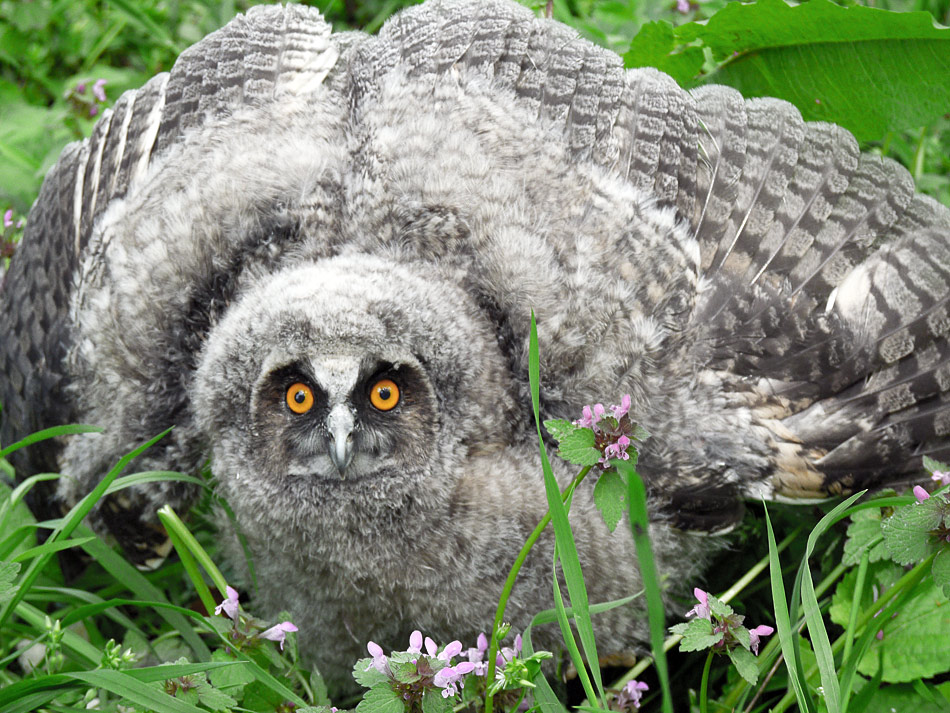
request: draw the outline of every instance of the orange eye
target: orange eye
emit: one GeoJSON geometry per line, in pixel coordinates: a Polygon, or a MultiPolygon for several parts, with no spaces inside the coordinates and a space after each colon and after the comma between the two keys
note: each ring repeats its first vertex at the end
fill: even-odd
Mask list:
{"type": "Polygon", "coordinates": [[[309,411],[312,407],[314,403],[314,396],[310,387],[303,383],[298,382],[291,385],[286,392],[286,402],[291,411],[298,414],[303,414],[309,411]]]}
{"type": "Polygon", "coordinates": [[[373,406],[379,410],[384,411],[389,411],[398,404],[400,397],[399,387],[391,380],[387,379],[381,379],[372,386],[370,393],[370,400],[373,406]]]}

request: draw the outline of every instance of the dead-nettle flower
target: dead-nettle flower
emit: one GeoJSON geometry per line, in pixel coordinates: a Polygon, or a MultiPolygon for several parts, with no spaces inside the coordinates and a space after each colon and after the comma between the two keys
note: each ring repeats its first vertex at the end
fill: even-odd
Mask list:
{"type": "Polygon", "coordinates": [[[950,485],[950,471],[945,472],[937,471],[933,471],[931,478],[935,483],[939,484],[940,487],[950,485]]]}
{"type": "Polygon", "coordinates": [[[3,224],[4,228],[9,228],[13,226],[13,209],[9,209],[5,211],[3,218],[3,224]]]}
{"type": "Polygon", "coordinates": [[[603,404],[585,405],[582,409],[582,418],[573,421],[573,425],[593,430],[595,437],[595,446],[602,454],[599,465],[606,470],[610,459],[630,460],[627,451],[632,442],[631,437],[642,440],[635,423],[630,420],[629,413],[632,401],[630,394],[624,394],[619,405],[613,405],[609,407],[612,416],[607,416],[607,409],[603,404]]]}
{"type": "Polygon", "coordinates": [[[228,584],[226,587],[226,597],[215,609],[214,613],[217,615],[225,614],[234,621],[238,622],[239,605],[238,601],[239,595],[237,591],[228,584]]]}
{"type": "Polygon", "coordinates": [[[648,690],[649,686],[645,682],[640,682],[634,679],[628,682],[621,691],[617,694],[610,707],[614,710],[621,712],[639,710],[642,698],[643,692],[648,690]]]}
{"type": "Polygon", "coordinates": [[[289,621],[284,621],[258,634],[260,638],[278,642],[282,652],[286,637],[288,633],[298,632],[298,628],[294,624],[289,621]]]}
{"type": "Polygon", "coordinates": [[[708,620],[712,625],[712,633],[723,635],[717,643],[713,644],[713,648],[721,650],[731,649],[741,645],[737,635],[742,636],[743,631],[748,632],[751,652],[757,656],[761,638],[775,633],[773,627],[766,625],[760,625],[750,629],[743,626],[744,616],[733,612],[731,608],[726,605],[699,588],[694,588],[694,596],[698,599],[698,604],[686,614],[688,618],[692,616],[708,620]],[[714,604],[709,603],[711,598],[715,600],[714,604]]]}
{"type": "Polygon", "coordinates": [[[462,676],[473,671],[475,666],[472,662],[464,661],[457,664],[446,666],[435,673],[433,680],[434,685],[443,689],[441,695],[445,698],[457,695],[458,691],[457,687],[462,676]]]}
{"type": "Polygon", "coordinates": [[[913,493],[919,503],[922,503],[930,498],[929,493],[921,486],[918,485],[913,487],[913,493]]]}
{"type": "Polygon", "coordinates": [[[503,647],[496,656],[496,668],[500,669],[501,668],[521,654],[523,644],[521,635],[517,633],[512,647],[503,647]]]}
{"type": "Polygon", "coordinates": [[[93,85],[92,92],[95,98],[100,102],[106,102],[106,97],[104,87],[107,82],[107,80],[103,78],[99,78],[93,85]]]}
{"type": "Polygon", "coordinates": [[[489,647],[489,643],[487,637],[484,633],[480,633],[477,638],[476,647],[470,648],[466,651],[469,661],[474,665],[473,672],[478,676],[487,676],[488,662],[483,659],[489,647]]]}
{"type": "MultiPolygon", "coordinates": [[[[291,621],[284,621],[256,634],[251,633],[258,627],[252,622],[245,622],[245,631],[239,633],[238,639],[243,640],[254,638],[264,639],[277,642],[283,651],[287,633],[297,632],[298,628],[291,621]]],[[[239,592],[230,585],[226,585],[226,598],[216,606],[214,611],[215,615],[227,615],[234,623],[234,632],[238,634],[238,628],[241,623],[239,604],[239,592]]]]}

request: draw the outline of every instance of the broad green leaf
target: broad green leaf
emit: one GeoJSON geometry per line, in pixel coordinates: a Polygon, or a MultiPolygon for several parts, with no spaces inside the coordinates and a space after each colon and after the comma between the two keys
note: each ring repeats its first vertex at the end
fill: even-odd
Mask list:
{"type": "Polygon", "coordinates": [[[928,456],[923,456],[923,466],[929,473],[950,471],[950,466],[942,462],[936,460],[928,456]]]}
{"type": "Polygon", "coordinates": [[[625,68],[654,67],[668,74],[682,85],[689,83],[700,71],[704,62],[703,50],[699,47],[691,47],[679,48],[674,36],[674,30],[671,23],[664,21],[655,21],[644,24],[633,40],[629,49],[623,56],[625,68]]]}
{"type": "Polygon", "coordinates": [[[237,701],[229,695],[215,688],[208,682],[199,678],[196,687],[196,691],[199,702],[203,705],[214,711],[225,710],[229,710],[237,705],[237,701]]]}
{"type": "Polygon", "coordinates": [[[14,562],[2,562],[0,565],[0,601],[5,601],[13,596],[13,584],[20,569],[21,564],[14,562]]]}
{"type": "MultiPolygon", "coordinates": [[[[935,690],[936,696],[935,701],[929,701],[922,697],[915,689],[913,685],[907,684],[884,686],[875,691],[863,713],[888,713],[901,712],[924,713],[946,713],[950,708],[950,701],[945,699],[941,701],[941,694],[935,690]]],[[[941,688],[938,686],[933,689],[941,688]]]]}
{"type": "Polygon", "coordinates": [[[397,693],[390,688],[387,684],[379,684],[366,692],[356,708],[357,713],[403,713],[404,709],[404,705],[402,700],[397,693]]]}
{"type": "Polygon", "coordinates": [[[950,104],[950,29],[936,27],[931,14],[924,12],[899,13],[859,6],[842,7],[829,0],[812,0],[793,7],[780,0],[759,0],[753,3],[729,3],[704,24],[693,23],[677,28],[676,37],[685,44],[699,38],[718,61],[732,57],[705,81],[730,85],[749,97],[774,96],[795,103],[807,120],[831,121],[842,125],[863,141],[879,139],[887,132],[927,126],[943,115],[950,104]]]}
{"type": "Polygon", "coordinates": [[[383,673],[379,671],[372,666],[373,658],[364,658],[357,661],[353,669],[352,675],[356,682],[367,688],[371,688],[377,685],[388,681],[388,677],[383,673]]]}
{"type": "Polygon", "coordinates": [[[714,615],[723,618],[730,617],[735,613],[734,609],[727,604],[723,602],[712,594],[707,594],[707,602],[710,612],[714,615]]]}
{"type": "Polygon", "coordinates": [[[569,421],[565,419],[552,419],[543,422],[545,429],[555,440],[559,442],[579,428],[569,421]]]}
{"type": "Polygon", "coordinates": [[[932,574],[934,583],[937,587],[942,589],[944,596],[950,598],[950,550],[945,546],[936,555],[932,567],[932,574]]]}
{"type": "Polygon", "coordinates": [[[682,636],[680,643],[680,650],[685,652],[705,650],[723,640],[723,632],[714,633],[711,622],[703,618],[698,618],[669,627],[671,632],[682,636]]]}
{"type": "Polygon", "coordinates": [[[739,647],[728,650],[728,655],[739,673],[749,684],[754,685],[758,678],[758,669],[755,656],[748,650],[742,647],[739,647]]]}
{"type": "Polygon", "coordinates": [[[885,544],[890,555],[898,564],[914,564],[930,554],[933,548],[931,531],[941,523],[942,511],[945,505],[940,498],[932,497],[930,499],[899,508],[892,516],[883,521],[882,528],[885,544]]]}
{"type": "Polygon", "coordinates": [[[229,692],[228,689],[242,687],[254,681],[254,677],[241,662],[223,649],[213,651],[212,662],[235,663],[235,665],[209,670],[208,677],[211,684],[217,688],[229,692]]]}
{"type": "Polygon", "coordinates": [[[577,428],[572,432],[565,435],[563,439],[559,441],[558,456],[571,463],[582,466],[594,465],[599,462],[602,456],[599,450],[594,447],[595,441],[595,433],[589,428],[577,428]]]}
{"type": "Polygon", "coordinates": [[[626,484],[616,471],[610,470],[602,474],[595,485],[593,495],[595,504],[600,511],[609,530],[613,532],[621,519],[625,506],[626,484]]]}
{"type": "Polygon", "coordinates": [[[422,699],[422,709],[423,713],[449,713],[452,709],[452,701],[442,696],[439,690],[432,689],[425,692],[422,699]]]}
{"type": "Polygon", "coordinates": [[[854,566],[859,563],[865,549],[869,549],[869,562],[876,562],[888,557],[888,552],[882,538],[881,521],[881,514],[879,509],[865,509],[853,513],[851,517],[852,521],[847,530],[847,539],[845,543],[842,563],[849,566],[854,566]]]}

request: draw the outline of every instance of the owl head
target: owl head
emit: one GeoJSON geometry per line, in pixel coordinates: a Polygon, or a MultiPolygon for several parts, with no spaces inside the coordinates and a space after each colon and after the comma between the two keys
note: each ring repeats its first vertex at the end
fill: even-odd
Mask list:
{"type": "Polygon", "coordinates": [[[460,464],[471,452],[504,445],[512,436],[513,402],[508,367],[496,342],[495,329],[456,284],[424,266],[398,265],[364,255],[357,258],[338,257],[278,271],[248,289],[209,334],[192,389],[192,403],[199,426],[209,439],[213,455],[212,467],[226,496],[259,518],[264,511],[302,518],[330,507],[341,517],[364,518],[397,511],[407,503],[444,502],[460,464]]]}

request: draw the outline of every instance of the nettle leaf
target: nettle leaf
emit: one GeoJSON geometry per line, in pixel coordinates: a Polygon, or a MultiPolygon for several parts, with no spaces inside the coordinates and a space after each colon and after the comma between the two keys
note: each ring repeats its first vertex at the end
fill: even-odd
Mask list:
{"type": "Polygon", "coordinates": [[[739,673],[749,684],[754,685],[758,677],[758,669],[755,656],[748,650],[744,648],[736,648],[728,650],[728,655],[739,673]]]}
{"type": "Polygon", "coordinates": [[[701,618],[678,624],[670,627],[670,631],[683,637],[680,643],[680,650],[685,652],[705,650],[722,641],[724,632],[713,633],[711,621],[701,618]]]}
{"type": "Polygon", "coordinates": [[[631,437],[634,440],[641,442],[645,441],[651,437],[651,434],[644,428],[638,424],[634,426],[634,431],[631,437]]]}
{"type": "Polygon", "coordinates": [[[940,699],[946,697],[947,693],[939,690],[948,684],[933,686],[929,684],[925,684],[934,694],[931,700],[925,699],[913,685],[909,684],[881,686],[873,695],[862,713],[888,713],[912,711],[916,713],[945,713],[948,709],[946,701],[940,699]]]}
{"type": "Polygon", "coordinates": [[[625,68],[654,67],[670,75],[681,85],[687,84],[701,71],[704,61],[704,54],[702,48],[697,46],[681,48],[674,36],[674,27],[669,21],[655,21],[644,24],[632,41],[629,51],[623,55],[625,68]]]}
{"type": "Polygon", "coordinates": [[[357,661],[354,666],[352,674],[357,683],[364,687],[371,688],[382,683],[388,683],[389,677],[372,666],[373,658],[364,658],[357,661]]]}
{"type": "Polygon", "coordinates": [[[858,511],[852,515],[852,521],[847,530],[847,539],[845,543],[842,563],[848,566],[854,566],[859,563],[865,550],[870,547],[869,556],[869,562],[876,562],[889,557],[886,545],[882,539],[881,518],[881,511],[873,508],[858,511]]]}
{"type": "Polygon", "coordinates": [[[932,567],[932,575],[934,583],[937,587],[941,588],[944,596],[950,598],[950,547],[944,546],[935,556],[932,567]]]}
{"type": "Polygon", "coordinates": [[[753,3],[729,3],[703,24],[693,22],[677,28],[674,34],[682,45],[698,40],[711,50],[716,61],[728,61],[705,79],[710,82],[731,85],[747,97],[775,96],[796,104],[805,119],[835,122],[850,130],[859,141],[879,139],[888,131],[899,131],[931,124],[944,114],[950,102],[950,29],[937,27],[929,12],[900,13],[859,6],[842,7],[829,0],[813,0],[792,7],[781,0],[759,0],[753,3]]]}
{"type": "Polygon", "coordinates": [[[736,626],[731,628],[732,635],[739,643],[744,648],[751,651],[751,636],[748,628],[741,626],[736,626]]]}
{"type": "Polygon", "coordinates": [[[600,511],[609,530],[613,532],[620,521],[626,506],[625,497],[627,486],[622,477],[615,470],[609,470],[602,474],[595,485],[593,495],[595,504],[600,511]]]}
{"type": "MultiPolygon", "coordinates": [[[[394,678],[399,682],[409,684],[414,683],[420,680],[420,676],[417,664],[411,661],[402,661],[390,659],[389,666],[394,678]]],[[[425,657],[419,656],[419,663],[425,662],[425,657]]]]}
{"type": "Polygon", "coordinates": [[[373,687],[365,693],[362,699],[356,707],[357,713],[403,713],[405,707],[402,699],[398,693],[394,691],[386,684],[380,684],[373,687]]]}
{"type": "Polygon", "coordinates": [[[950,471],[950,466],[927,456],[923,456],[923,466],[931,475],[935,472],[945,472],[950,471]]]}
{"type": "Polygon", "coordinates": [[[225,693],[215,688],[207,681],[199,679],[196,684],[196,690],[200,703],[214,711],[229,710],[237,705],[238,702],[233,698],[225,693]]]}
{"type": "Polygon", "coordinates": [[[423,713],[447,713],[452,710],[453,701],[441,695],[441,691],[435,690],[428,690],[423,694],[422,701],[422,707],[423,713]]]}
{"type": "MultiPolygon", "coordinates": [[[[236,689],[251,683],[256,680],[254,675],[246,665],[234,665],[230,666],[212,669],[208,673],[209,682],[216,688],[231,693],[230,689],[236,689]]],[[[218,649],[212,653],[212,661],[219,662],[235,662],[240,659],[222,649],[218,649]]]]}
{"type": "Polygon", "coordinates": [[[594,465],[599,462],[602,456],[599,450],[594,447],[595,441],[595,433],[589,428],[577,428],[571,433],[566,435],[559,443],[558,455],[565,460],[573,464],[583,466],[594,465]]]}
{"type": "Polygon", "coordinates": [[[732,616],[735,612],[729,605],[723,602],[713,595],[708,593],[707,597],[707,601],[711,614],[720,618],[726,618],[732,616]]]}
{"type": "Polygon", "coordinates": [[[944,504],[940,498],[931,497],[923,502],[901,507],[890,517],[883,521],[882,530],[887,551],[896,563],[905,565],[916,563],[928,555],[933,550],[931,531],[942,522],[944,504]]]}
{"type": "Polygon", "coordinates": [[[11,562],[2,562],[0,565],[0,602],[4,602],[12,597],[14,593],[14,583],[21,567],[21,563],[11,562]]]}
{"type": "MultiPolygon", "coordinates": [[[[896,581],[904,571],[902,567],[889,560],[883,560],[869,565],[866,583],[864,588],[860,595],[859,607],[862,612],[871,606],[874,600],[875,589],[878,595],[888,586],[896,581]]],[[[855,587],[857,579],[857,569],[851,569],[845,574],[836,587],[828,613],[831,621],[843,627],[848,626],[850,612],[855,595],[855,587]]]]}
{"type": "Polygon", "coordinates": [[[579,428],[570,421],[565,419],[545,420],[543,424],[548,433],[557,441],[559,442],[579,428]]]}

